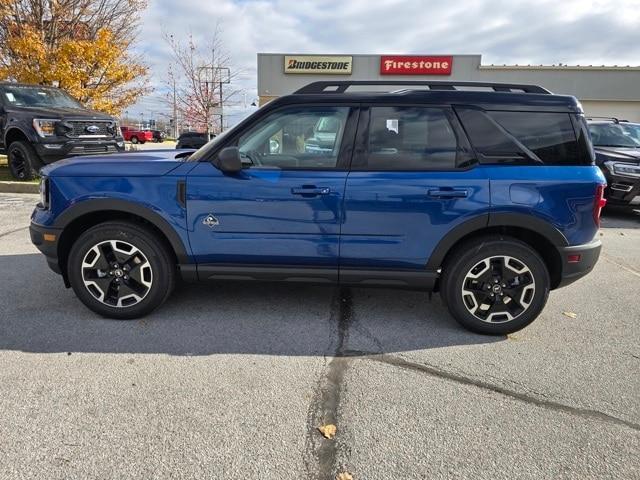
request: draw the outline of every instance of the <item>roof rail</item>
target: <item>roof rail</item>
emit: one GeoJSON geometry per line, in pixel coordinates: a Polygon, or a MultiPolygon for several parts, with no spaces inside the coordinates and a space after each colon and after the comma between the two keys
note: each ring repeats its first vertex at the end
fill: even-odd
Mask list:
{"type": "Polygon", "coordinates": [[[625,119],[619,119],[615,117],[597,116],[589,116],[585,119],[589,121],[596,120],[607,120],[617,124],[618,123],[626,123],[629,121],[625,119]]]}
{"type": "Polygon", "coordinates": [[[485,87],[490,88],[497,92],[508,92],[550,94],[552,93],[548,90],[538,85],[499,83],[494,83],[463,81],[459,82],[453,81],[426,81],[319,81],[311,83],[301,88],[294,92],[296,94],[345,93],[351,86],[427,86],[431,90],[444,90],[455,91],[457,87],[485,87]]]}

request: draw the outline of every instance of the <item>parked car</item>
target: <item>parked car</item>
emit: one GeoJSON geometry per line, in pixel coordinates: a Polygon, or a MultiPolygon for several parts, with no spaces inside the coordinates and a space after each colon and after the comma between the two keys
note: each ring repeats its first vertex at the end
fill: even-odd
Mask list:
{"type": "Polygon", "coordinates": [[[146,155],[128,154],[70,161],[43,169],[41,201],[32,215],[31,238],[48,262],[87,307],[108,318],[125,319],[143,317],[166,301],[177,280],[253,280],[392,287],[438,291],[455,320],[476,333],[503,334],[521,329],[535,319],[545,306],[550,290],[569,285],[592,270],[600,254],[599,226],[605,179],[596,165],[582,108],[574,97],[553,95],[539,86],[500,84],[471,84],[488,90],[462,91],[467,85],[453,82],[421,82],[431,89],[411,90],[415,82],[389,82],[405,89],[388,93],[350,93],[349,87],[367,82],[315,82],[288,96],[276,99],[192,155],[158,151],[146,155]],[[322,153],[305,151],[304,139],[323,118],[331,118],[336,134],[332,145],[326,144],[322,153]]]}
{"type": "Polygon", "coordinates": [[[159,130],[151,130],[153,138],[153,141],[157,143],[162,143],[166,137],[165,133],[159,130]]]}
{"type": "Polygon", "coordinates": [[[640,124],[625,122],[613,118],[609,120],[594,120],[589,122],[589,129],[596,156],[596,163],[601,169],[607,181],[608,186],[605,192],[605,196],[611,205],[628,206],[634,207],[640,205],[640,124]]]}
{"type": "Polygon", "coordinates": [[[124,143],[119,131],[116,119],[108,115],[87,109],[64,91],[57,88],[4,82],[0,82],[0,152],[7,154],[10,174],[18,180],[29,180],[35,177],[42,166],[70,156],[124,151],[124,143]]]}
{"type": "Polygon", "coordinates": [[[176,149],[198,149],[205,145],[209,141],[206,133],[192,132],[185,132],[180,135],[177,140],[176,149]]]}
{"type": "Polygon", "coordinates": [[[134,144],[143,144],[148,141],[150,142],[154,140],[154,136],[152,131],[148,130],[140,130],[132,127],[126,126],[121,126],[122,135],[125,141],[128,141],[134,144]]]}

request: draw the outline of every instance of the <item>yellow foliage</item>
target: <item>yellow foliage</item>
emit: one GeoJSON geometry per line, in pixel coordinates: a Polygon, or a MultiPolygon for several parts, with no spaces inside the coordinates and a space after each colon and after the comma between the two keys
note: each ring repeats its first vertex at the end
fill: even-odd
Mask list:
{"type": "Polygon", "coordinates": [[[119,43],[108,29],[100,29],[94,39],[81,39],[69,38],[61,40],[55,45],[47,44],[41,32],[30,26],[24,26],[10,34],[7,43],[0,46],[0,56],[5,59],[4,66],[0,64],[0,79],[9,79],[25,83],[50,85],[57,81],[60,87],[89,107],[112,114],[118,114],[127,106],[135,102],[138,97],[148,91],[146,80],[147,67],[135,61],[126,51],[126,46],[119,43]]]}

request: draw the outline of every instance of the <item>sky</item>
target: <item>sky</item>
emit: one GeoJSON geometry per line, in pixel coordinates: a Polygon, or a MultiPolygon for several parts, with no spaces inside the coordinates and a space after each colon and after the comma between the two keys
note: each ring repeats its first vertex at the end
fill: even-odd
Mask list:
{"type": "Polygon", "coordinates": [[[242,91],[233,106],[227,109],[229,124],[235,123],[252,111],[251,102],[257,99],[257,53],[267,53],[482,54],[482,64],[521,64],[640,65],[640,0],[468,0],[464,1],[400,0],[179,0],[149,0],[148,7],[142,16],[140,36],[135,49],[150,68],[153,93],[128,109],[131,115],[144,114],[145,119],[154,112],[168,112],[164,83],[171,60],[170,48],[162,38],[162,32],[187,38],[190,33],[196,43],[207,44],[217,24],[221,27],[222,41],[232,60],[231,68],[241,73],[235,81],[234,88],[242,91]]]}

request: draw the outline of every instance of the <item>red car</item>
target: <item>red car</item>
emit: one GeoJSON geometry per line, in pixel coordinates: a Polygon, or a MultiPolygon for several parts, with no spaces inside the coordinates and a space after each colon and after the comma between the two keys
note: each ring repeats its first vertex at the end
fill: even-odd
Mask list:
{"type": "Polygon", "coordinates": [[[125,141],[129,141],[134,144],[140,143],[144,143],[148,141],[153,141],[153,131],[148,131],[140,130],[130,127],[125,126],[121,126],[122,135],[125,141]]]}

